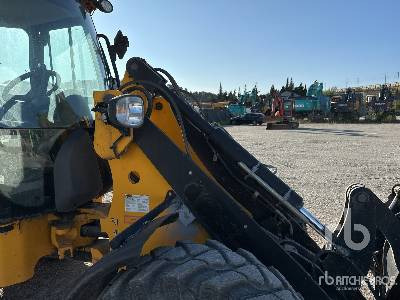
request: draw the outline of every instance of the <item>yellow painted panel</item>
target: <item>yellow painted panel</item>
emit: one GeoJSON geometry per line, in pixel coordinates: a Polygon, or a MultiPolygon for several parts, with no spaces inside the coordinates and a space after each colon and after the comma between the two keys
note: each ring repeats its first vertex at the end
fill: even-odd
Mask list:
{"type": "MultiPolygon", "coordinates": [[[[126,151],[118,160],[109,150],[110,146],[121,134],[110,125],[104,124],[99,113],[96,113],[96,131],[95,140],[96,150],[100,156],[109,160],[113,179],[113,197],[109,217],[101,221],[102,230],[108,233],[111,239],[123,230],[162,202],[171,187],[153,164],[135,143],[134,131],[130,144],[126,147],[126,151]],[[131,196],[143,199],[148,199],[148,208],[145,204],[143,212],[129,206],[131,196]],[[138,183],[133,183],[128,177],[132,171],[141,178],[138,183]]],[[[200,242],[204,241],[208,235],[202,227],[195,223],[185,227],[180,221],[157,230],[145,245],[143,253],[162,245],[173,245],[177,240],[190,239],[200,242]]],[[[161,130],[183,151],[185,149],[182,137],[182,133],[169,104],[165,99],[159,97],[154,100],[154,106],[158,103],[162,105],[162,110],[152,109],[151,121],[161,130]]],[[[194,152],[190,150],[193,159],[208,175],[208,172],[194,152]]],[[[100,103],[106,94],[112,94],[109,92],[95,94],[95,103],[100,103]]],[[[124,83],[128,81],[125,75],[124,83]]],[[[154,147],[158,146],[154,140],[154,147]]],[[[176,168],[180,166],[170,166],[176,168]]]]}
{"type": "Polygon", "coordinates": [[[50,229],[48,225],[47,215],[38,218],[25,220],[14,224],[15,229],[7,233],[0,234],[0,287],[4,287],[25,281],[29,279],[33,276],[35,267],[39,259],[56,251],[51,243],[50,236],[50,229]]]}

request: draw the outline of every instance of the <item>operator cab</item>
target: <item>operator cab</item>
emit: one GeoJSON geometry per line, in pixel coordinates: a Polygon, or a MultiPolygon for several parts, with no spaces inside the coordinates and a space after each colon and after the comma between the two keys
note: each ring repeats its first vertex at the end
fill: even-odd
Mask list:
{"type": "Polygon", "coordinates": [[[33,1],[17,0],[0,0],[0,182],[0,223],[40,212],[56,210],[58,206],[67,211],[89,199],[83,199],[95,195],[104,186],[98,178],[101,171],[88,134],[95,118],[91,110],[94,104],[92,95],[94,90],[103,90],[110,87],[104,67],[104,53],[99,45],[90,15],[79,1],[71,0],[37,0],[33,1]],[[75,192],[69,191],[77,179],[81,184],[81,191],[75,192]],[[70,205],[72,197],[78,198],[77,203],[70,205]]]}

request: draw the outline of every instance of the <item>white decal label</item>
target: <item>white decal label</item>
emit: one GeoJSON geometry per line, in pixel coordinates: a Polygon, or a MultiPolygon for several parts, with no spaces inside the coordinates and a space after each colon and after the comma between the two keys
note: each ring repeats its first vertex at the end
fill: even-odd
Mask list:
{"type": "Polygon", "coordinates": [[[145,195],[125,195],[125,212],[134,212],[145,213],[149,212],[149,196],[145,195]]]}
{"type": "Polygon", "coordinates": [[[5,184],[5,177],[2,175],[0,175],[0,184],[5,184]]]}

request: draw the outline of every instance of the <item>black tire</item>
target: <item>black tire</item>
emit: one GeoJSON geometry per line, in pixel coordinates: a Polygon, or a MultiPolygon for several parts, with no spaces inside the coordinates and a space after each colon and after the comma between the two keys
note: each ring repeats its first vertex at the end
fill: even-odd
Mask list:
{"type": "Polygon", "coordinates": [[[129,268],[125,271],[120,272],[107,288],[103,292],[99,299],[130,299],[147,300],[204,299],[208,300],[217,299],[251,299],[255,300],[268,299],[280,299],[297,300],[302,299],[279,272],[273,268],[267,268],[252,254],[242,249],[234,252],[217,241],[210,240],[203,244],[198,244],[188,241],[177,242],[175,247],[165,247],[157,248],[148,255],[142,257],[140,263],[134,268],[129,268]]]}

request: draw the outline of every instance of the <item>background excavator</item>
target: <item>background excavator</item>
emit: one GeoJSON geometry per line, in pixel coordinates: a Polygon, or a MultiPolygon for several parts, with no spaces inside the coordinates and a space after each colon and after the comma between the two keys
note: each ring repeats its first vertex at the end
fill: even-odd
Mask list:
{"type": "Polygon", "coordinates": [[[129,43],[122,33],[118,33],[112,45],[105,35],[96,35],[90,15],[96,11],[111,12],[113,7],[109,1],[42,0],[30,1],[1,1],[0,20],[0,94],[0,287],[6,287],[31,279],[37,260],[44,256],[89,258],[95,263],[71,286],[66,284],[69,299],[361,299],[361,283],[367,274],[394,280],[377,280],[366,285],[375,298],[399,299],[398,274],[400,244],[399,193],[396,185],[385,203],[364,186],[354,185],[347,190],[342,219],[332,233],[304,207],[302,198],[241,146],[221,127],[208,123],[184,100],[174,79],[166,70],[151,67],[143,58],[129,58],[121,82],[115,64],[116,59],[124,56],[129,43]],[[327,242],[322,248],[308,231],[313,231],[327,242]],[[105,39],[106,51],[100,45],[98,38],[105,39]]]}
{"type": "Polygon", "coordinates": [[[294,99],[283,99],[277,92],[273,97],[271,107],[271,111],[269,117],[267,114],[266,127],[267,130],[276,129],[297,129],[299,126],[299,122],[295,120],[293,115],[294,109],[294,99]]]}

